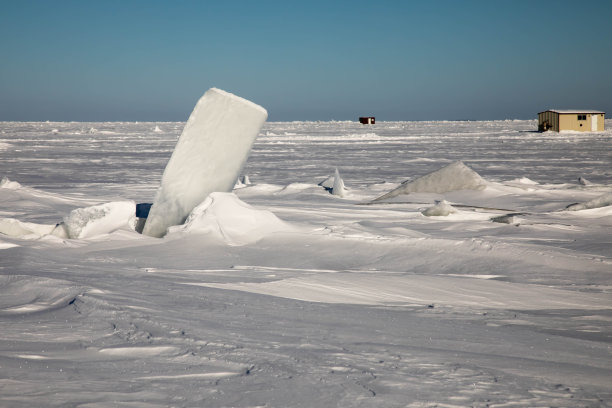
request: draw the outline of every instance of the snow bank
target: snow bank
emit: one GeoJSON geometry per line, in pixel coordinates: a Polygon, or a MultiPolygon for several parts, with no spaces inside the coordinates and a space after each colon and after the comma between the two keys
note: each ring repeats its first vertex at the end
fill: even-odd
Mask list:
{"type": "Polygon", "coordinates": [[[88,238],[98,235],[110,233],[118,229],[129,225],[133,225],[135,220],[135,210],[136,206],[134,201],[124,201],[120,202],[112,202],[84,208],[79,208],[71,211],[69,215],[64,218],[64,224],[69,238],[75,239],[88,238]]]}
{"type": "Polygon", "coordinates": [[[480,175],[460,161],[456,161],[438,170],[416,179],[412,181],[405,181],[400,186],[388,193],[372,201],[378,201],[395,197],[399,195],[413,193],[443,193],[461,190],[483,190],[486,186],[486,182],[480,175]]]}
{"type": "Polygon", "coordinates": [[[5,175],[0,181],[0,188],[4,188],[14,190],[21,188],[21,184],[17,182],[13,181],[10,181],[5,175]]]}
{"type": "Polygon", "coordinates": [[[190,213],[184,225],[169,228],[169,234],[182,232],[208,235],[231,245],[242,245],[255,242],[268,235],[278,232],[289,232],[294,230],[291,226],[281,220],[269,211],[256,209],[241,200],[233,193],[226,193],[216,192],[211,194],[190,213]]]}
{"type": "Polygon", "coordinates": [[[442,200],[437,202],[434,206],[428,208],[422,212],[423,215],[428,216],[447,216],[458,211],[451,205],[446,200],[442,200]]]}
{"type": "Polygon", "coordinates": [[[213,88],[206,92],[196,105],[188,120],[162,176],[161,183],[142,233],[154,237],[162,237],[170,226],[182,224],[190,212],[212,192],[228,192],[232,190],[247,159],[253,143],[267,117],[267,111],[260,106],[227,92],[213,88]]]}
{"type": "Polygon", "coordinates": [[[612,193],[607,193],[584,203],[573,204],[567,207],[566,210],[571,211],[576,211],[590,209],[598,208],[612,205],[612,193]]]}

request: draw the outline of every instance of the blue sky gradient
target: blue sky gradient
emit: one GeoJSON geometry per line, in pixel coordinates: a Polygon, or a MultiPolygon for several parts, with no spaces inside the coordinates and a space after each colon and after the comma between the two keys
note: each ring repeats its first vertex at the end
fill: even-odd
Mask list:
{"type": "Polygon", "coordinates": [[[254,101],[269,110],[269,120],[353,120],[362,115],[375,115],[380,120],[530,119],[546,108],[587,108],[612,112],[612,2],[608,1],[388,1],[195,1],[116,0],[94,1],[0,1],[0,120],[153,121],[185,121],[198,98],[210,87],[218,87],[254,101]]]}

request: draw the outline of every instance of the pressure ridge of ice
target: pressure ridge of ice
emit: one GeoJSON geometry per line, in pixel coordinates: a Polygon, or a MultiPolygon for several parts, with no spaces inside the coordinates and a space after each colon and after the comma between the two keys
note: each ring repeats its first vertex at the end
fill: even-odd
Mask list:
{"type": "Polygon", "coordinates": [[[374,201],[379,201],[410,193],[443,193],[461,190],[481,190],[485,188],[486,182],[480,175],[460,161],[456,161],[440,169],[411,181],[405,181],[397,188],[375,199],[374,201]]]}
{"type": "Polygon", "coordinates": [[[607,206],[612,206],[612,193],[607,193],[588,201],[584,203],[580,203],[571,205],[567,207],[567,210],[572,211],[577,211],[582,210],[599,208],[607,206]]]}

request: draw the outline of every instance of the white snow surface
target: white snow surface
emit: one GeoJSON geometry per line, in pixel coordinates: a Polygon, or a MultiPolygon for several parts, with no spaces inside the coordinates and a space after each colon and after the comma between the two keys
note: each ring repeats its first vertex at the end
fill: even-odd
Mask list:
{"type": "Polygon", "coordinates": [[[152,206],[143,230],[143,234],[155,237],[162,237],[170,226],[182,224],[190,212],[212,192],[228,192],[232,190],[248,157],[252,145],[267,117],[267,113],[265,109],[249,101],[227,92],[212,87],[200,98],[188,120],[162,176],[161,184],[152,206]]]}
{"type": "Polygon", "coordinates": [[[380,122],[366,128],[354,122],[297,122],[264,124],[243,171],[250,179],[232,192],[214,193],[199,200],[182,225],[172,226],[162,240],[134,232],[134,203],[151,202],[185,123],[49,123],[0,122],[0,407],[196,407],[535,407],[612,407],[612,205],[612,131],[563,135],[535,132],[537,121],[477,122],[380,122]],[[338,167],[350,188],[340,199],[317,184],[338,167]],[[424,177],[428,187],[373,203],[373,199],[407,185],[424,177]],[[446,216],[423,216],[434,204],[446,216]],[[461,170],[440,173],[449,163],[461,170]]]}

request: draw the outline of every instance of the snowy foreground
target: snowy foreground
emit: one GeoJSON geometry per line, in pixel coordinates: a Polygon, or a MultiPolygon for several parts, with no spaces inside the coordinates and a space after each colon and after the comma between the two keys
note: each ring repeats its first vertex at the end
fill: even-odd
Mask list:
{"type": "Polygon", "coordinates": [[[0,406],[5,407],[509,407],[612,407],[612,134],[535,133],[536,121],[491,122],[390,122],[367,126],[347,122],[265,123],[234,193],[213,193],[191,213],[185,224],[173,227],[162,240],[135,233],[135,203],[151,202],[184,123],[0,123],[0,299],[0,406]],[[432,173],[458,160],[448,172],[432,173]],[[458,184],[468,190],[447,191],[458,184]],[[438,192],[420,191],[425,184],[438,192]]]}

